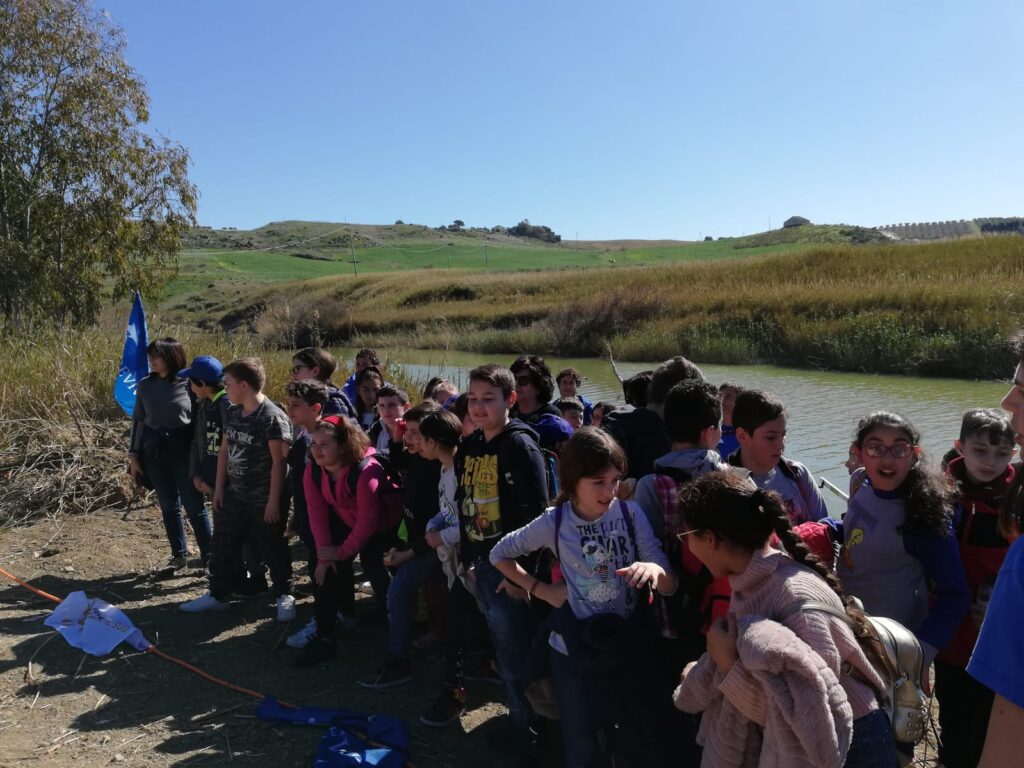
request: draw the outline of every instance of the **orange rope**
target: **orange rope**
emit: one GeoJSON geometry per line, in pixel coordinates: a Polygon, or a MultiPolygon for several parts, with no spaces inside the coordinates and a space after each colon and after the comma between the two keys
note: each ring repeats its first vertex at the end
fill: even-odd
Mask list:
{"type": "Polygon", "coordinates": [[[39,595],[54,602],[61,603],[62,599],[39,589],[25,582],[11,574],[0,567],[0,574],[6,577],[22,586],[39,595]]]}

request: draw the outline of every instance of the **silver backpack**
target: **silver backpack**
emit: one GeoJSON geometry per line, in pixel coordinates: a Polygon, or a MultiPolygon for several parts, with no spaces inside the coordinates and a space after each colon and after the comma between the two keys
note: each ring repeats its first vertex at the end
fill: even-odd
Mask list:
{"type": "MultiPolygon", "coordinates": [[[[879,674],[885,685],[884,690],[876,690],[881,705],[891,720],[895,741],[914,745],[924,737],[927,714],[927,700],[919,684],[922,678],[924,657],[920,643],[914,634],[897,621],[883,617],[870,616],[863,612],[861,604],[854,598],[846,610],[825,603],[813,602],[798,602],[789,606],[777,620],[781,622],[794,613],[805,610],[821,611],[839,618],[848,624],[869,661],[879,674]]],[[[868,685],[868,680],[857,670],[844,664],[843,672],[868,685]]]]}

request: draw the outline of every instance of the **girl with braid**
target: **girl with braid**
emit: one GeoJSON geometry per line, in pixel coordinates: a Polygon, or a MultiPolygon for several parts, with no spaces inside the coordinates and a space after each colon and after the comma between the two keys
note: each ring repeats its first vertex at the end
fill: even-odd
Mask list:
{"type": "MultiPolygon", "coordinates": [[[[865,655],[846,621],[823,611],[791,609],[801,603],[822,603],[844,609],[841,587],[825,566],[813,556],[791,527],[790,518],[778,493],[757,489],[740,476],[724,472],[705,475],[680,488],[680,509],[687,530],[679,535],[716,578],[728,577],[732,590],[729,616],[711,626],[707,639],[708,654],[721,676],[718,686],[725,699],[741,712],[750,711],[749,704],[763,698],[763,689],[737,653],[737,622],[749,616],[782,618],[780,622],[822,658],[841,683],[853,713],[852,741],[843,764],[848,768],[864,766],[895,766],[897,760],[890,722],[879,705],[875,691],[883,689],[883,682],[865,655]],[[776,536],[783,549],[773,546],[776,536]]],[[[676,697],[679,703],[687,685],[687,676],[701,660],[685,668],[676,697]]],[[[705,743],[703,764],[713,764],[715,744],[705,743]]]]}

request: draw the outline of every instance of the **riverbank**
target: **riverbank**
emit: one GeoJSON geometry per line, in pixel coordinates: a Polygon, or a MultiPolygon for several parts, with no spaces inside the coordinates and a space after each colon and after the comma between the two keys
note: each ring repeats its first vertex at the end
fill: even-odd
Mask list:
{"type": "Polygon", "coordinates": [[[808,368],[957,377],[972,379],[1004,377],[1007,352],[1004,340],[1024,315],[1024,292],[1012,288],[1024,284],[1024,238],[1010,236],[922,244],[816,248],[803,252],[718,262],[489,274],[431,270],[364,277],[331,277],[209,294],[200,317],[191,301],[171,303],[164,310],[178,319],[212,328],[251,328],[270,346],[293,347],[315,340],[331,345],[437,348],[506,355],[521,352],[578,356],[604,356],[609,345],[619,360],[652,360],[680,354],[705,363],[766,363],[808,368]]]}

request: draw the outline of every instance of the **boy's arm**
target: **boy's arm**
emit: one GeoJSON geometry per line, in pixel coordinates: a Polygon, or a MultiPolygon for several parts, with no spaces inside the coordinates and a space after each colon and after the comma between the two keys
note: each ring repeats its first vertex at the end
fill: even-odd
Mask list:
{"type": "MultiPolygon", "coordinates": [[[[331,513],[319,487],[314,480],[314,463],[308,463],[304,471],[303,478],[303,487],[310,528],[317,548],[331,545],[329,517],[331,513]]],[[[321,471],[321,478],[326,474],[321,471]]]]}
{"type": "Polygon", "coordinates": [[[543,453],[533,440],[524,436],[516,435],[513,442],[514,450],[508,452],[509,468],[499,467],[499,473],[510,472],[515,492],[515,510],[508,522],[513,526],[522,527],[540,515],[548,506],[547,472],[543,453]]]}
{"type": "Polygon", "coordinates": [[[665,540],[664,521],[664,515],[661,502],[656,488],[654,475],[646,475],[637,481],[633,496],[633,500],[642,510],[652,532],[657,539],[661,541],[665,540]]]}
{"type": "Polygon", "coordinates": [[[228,468],[228,458],[229,448],[226,430],[221,443],[221,448],[218,453],[217,464],[216,481],[214,495],[214,507],[219,508],[223,502],[227,484],[228,468]]]}
{"type": "Polygon", "coordinates": [[[289,444],[286,440],[272,439],[268,441],[268,449],[271,455],[272,463],[271,469],[269,497],[265,508],[264,521],[269,524],[278,523],[281,518],[281,501],[284,491],[285,480],[287,469],[286,458],[289,444]]]}

